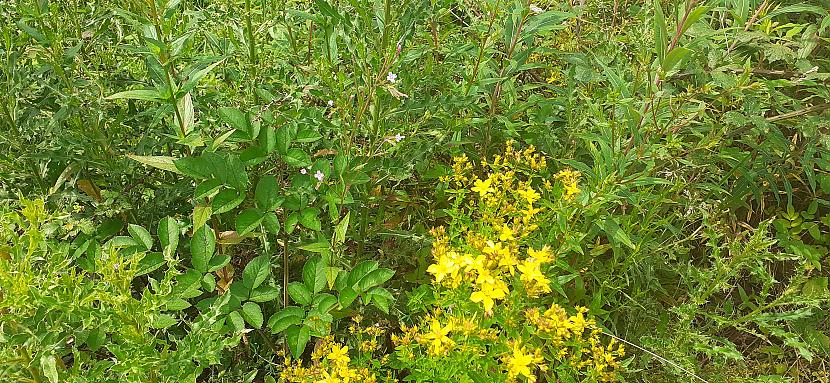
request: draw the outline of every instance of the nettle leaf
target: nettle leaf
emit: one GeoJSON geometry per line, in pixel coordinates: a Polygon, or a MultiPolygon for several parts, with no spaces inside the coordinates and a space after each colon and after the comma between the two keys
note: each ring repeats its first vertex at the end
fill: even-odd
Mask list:
{"type": "Polygon", "coordinates": [[[305,310],[299,307],[293,306],[288,306],[273,315],[268,322],[268,326],[274,334],[284,331],[293,325],[297,325],[301,324],[305,316],[305,310]]]}
{"type": "Polygon", "coordinates": [[[164,256],[168,257],[172,257],[175,253],[178,246],[180,233],[178,222],[173,218],[168,216],[160,220],[158,226],[158,230],[157,232],[164,256]]]}
{"type": "Polygon", "coordinates": [[[299,282],[293,282],[288,285],[288,293],[292,300],[297,303],[301,305],[306,306],[310,304],[312,300],[312,295],[310,290],[303,284],[299,282]]]}
{"type": "Polygon", "coordinates": [[[257,209],[253,208],[250,208],[245,210],[237,216],[236,221],[236,228],[237,234],[241,236],[246,234],[257,228],[264,217],[263,213],[257,209]]]}
{"type": "Polygon", "coordinates": [[[256,206],[263,211],[273,211],[282,204],[284,200],[281,196],[279,186],[275,177],[273,176],[263,176],[258,182],[255,190],[256,206]]]}
{"type": "Polygon", "coordinates": [[[192,258],[191,263],[195,269],[201,273],[206,273],[208,269],[208,263],[213,256],[215,249],[216,239],[213,231],[208,225],[204,225],[194,232],[190,245],[192,258]]]}
{"type": "Polygon", "coordinates": [[[246,266],[243,272],[243,284],[249,291],[255,289],[263,283],[270,274],[270,257],[267,255],[261,255],[251,260],[246,266]]]}
{"type": "Polygon", "coordinates": [[[226,189],[219,192],[214,198],[212,202],[212,209],[215,214],[221,214],[231,210],[238,206],[244,200],[244,196],[235,189],[226,189]]]}
{"type": "Polygon", "coordinates": [[[151,249],[153,244],[153,240],[150,232],[141,226],[133,224],[128,224],[128,231],[131,237],[148,252],[151,249]]]}
{"type": "Polygon", "coordinates": [[[300,358],[305,348],[311,337],[309,327],[294,325],[286,329],[286,340],[289,348],[292,354],[295,358],[300,358]]]}
{"type": "Polygon", "coordinates": [[[243,306],[241,312],[242,316],[248,324],[255,328],[261,328],[263,323],[263,316],[262,311],[260,307],[257,303],[251,302],[246,302],[243,306]]]}

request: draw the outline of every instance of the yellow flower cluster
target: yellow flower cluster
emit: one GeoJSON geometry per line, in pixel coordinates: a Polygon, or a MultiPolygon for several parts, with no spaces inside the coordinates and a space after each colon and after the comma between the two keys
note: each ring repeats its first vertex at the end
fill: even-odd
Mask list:
{"type": "Polygon", "coordinates": [[[555,178],[563,183],[564,189],[564,194],[563,198],[567,200],[572,200],[580,191],[578,185],[578,181],[580,176],[580,172],[569,169],[564,169],[556,174],[555,178]]]}
{"type": "Polygon", "coordinates": [[[538,366],[542,371],[546,371],[546,367],[543,363],[544,359],[539,349],[532,353],[526,351],[525,346],[520,346],[520,342],[514,342],[512,349],[512,353],[502,357],[502,360],[508,373],[508,378],[507,382],[515,382],[519,376],[524,376],[528,382],[532,383],[536,381],[536,376],[534,372],[533,365],[538,366]]]}
{"type": "Polygon", "coordinates": [[[378,379],[366,368],[354,368],[350,366],[349,347],[336,343],[331,335],[321,340],[311,355],[312,363],[310,367],[303,367],[301,361],[292,362],[290,358],[286,357],[280,378],[280,382],[291,383],[339,383],[362,382],[375,383],[378,379]]]}
{"type": "Polygon", "coordinates": [[[526,319],[536,330],[536,334],[541,338],[549,341],[552,346],[559,349],[555,357],[560,360],[567,360],[577,370],[587,370],[597,379],[601,381],[616,381],[616,372],[621,368],[619,361],[625,354],[624,346],[620,344],[615,348],[616,342],[613,338],[607,346],[603,346],[599,336],[603,333],[597,326],[595,320],[586,318],[588,309],[584,307],[576,307],[576,314],[570,315],[559,305],[554,304],[542,314],[535,308],[530,309],[525,312],[526,319]],[[570,353],[567,345],[578,345],[570,353]]]}

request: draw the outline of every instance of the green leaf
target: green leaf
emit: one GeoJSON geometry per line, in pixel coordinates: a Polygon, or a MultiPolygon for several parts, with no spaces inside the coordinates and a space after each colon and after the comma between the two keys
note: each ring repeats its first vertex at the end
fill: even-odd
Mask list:
{"type": "Polygon", "coordinates": [[[233,128],[250,134],[251,129],[249,120],[246,114],[240,110],[235,108],[227,107],[220,107],[219,110],[219,115],[222,120],[233,128]]]}
{"type": "Polygon", "coordinates": [[[375,261],[368,260],[362,262],[357,265],[350,271],[348,279],[348,286],[355,286],[358,282],[360,280],[370,272],[378,268],[378,263],[375,261]]]}
{"type": "Polygon", "coordinates": [[[278,207],[279,207],[284,199],[281,198],[280,191],[276,178],[273,176],[263,176],[258,182],[255,190],[256,206],[260,209],[268,212],[273,211],[278,207]]]}
{"type": "Polygon", "coordinates": [[[297,212],[293,212],[286,218],[285,225],[285,231],[289,234],[291,234],[294,230],[296,226],[299,221],[299,216],[300,216],[297,212]]]}
{"type": "Polygon", "coordinates": [[[300,130],[297,134],[295,138],[296,141],[302,143],[307,143],[314,142],[322,138],[322,135],[315,130],[309,128],[307,129],[300,130]]]}
{"type": "Polygon", "coordinates": [[[168,156],[142,156],[130,154],[125,155],[131,159],[141,163],[148,166],[167,171],[170,171],[179,174],[181,174],[179,170],[175,166],[174,162],[176,158],[168,156]]]}
{"type": "Polygon", "coordinates": [[[264,282],[270,274],[271,270],[270,257],[267,255],[261,255],[251,260],[246,266],[243,272],[243,284],[250,290],[254,290],[264,282]]]}
{"type": "Polygon", "coordinates": [[[257,303],[251,302],[246,302],[242,308],[241,314],[245,321],[249,324],[254,328],[261,328],[263,323],[263,316],[262,311],[260,307],[257,303]]]}
{"type": "Polygon", "coordinates": [[[190,246],[192,256],[191,263],[196,270],[203,274],[207,272],[208,268],[208,263],[213,256],[215,249],[216,240],[214,232],[208,225],[204,225],[194,232],[190,246]]]}
{"type": "Polygon", "coordinates": [[[298,249],[308,251],[314,253],[327,253],[330,249],[330,243],[323,241],[316,241],[299,246],[298,249]]]}
{"type": "Polygon", "coordinates": [[[194,230],[197,230],[203,226],[208,220],[212,214],[212,208],[208,206],[196,205],[198,206],[194,207],[192,221],[194,230]]]}
{"type": "Polygon", "coordinates": [[[244,196],[235,189],[226,189],[219,192],[212,200],[212,208],[214,214],[220,214],[231,210],[238,206],[244,199],[244,196]]]}
{"type": "Polygon", "coordinates": [[[255,302],[266,302],[271,301],[279,297],[280,290],[275,287],[264,285],[255,289],[250,293],[249,300],[255,302]]]}
{"type": "Polygon", "coordinates": [[[168,257],[172,257],[175,253],[178,246],[180,233],[178,222],[173,218],[168,216],[160,220],[158,226],[158,230],[157,232],[164,256],[168,257]]]}
{"type": "Polygon", "coordinates": [[[237,234],[241,236],[246,234],[250,232],[258,226],[264,217],[263,213],[257,209],[253,208],[248,208],[238,215],[236,219],[236,228],[237,234]]]}
{"type": "Polygon", "coordinates": [[[693,51],[690,50],[684,47],[674,47],[668,54],[665,58],[662,63],[662,68],[664,72],[672,71],[677,65],[688,57],[693,51]]]}
{"type": "Polygon", "coordinates": [[[301,305],[306,306],[310,304],[312,299],[311,293],[307,287],[303,284],[299,282],[293,282],[288,285],[288,293],[292,300],[297,303],[301,305]]]}
{"type": "Polygon", "coordinates": [[[653,6],[655,15],[654,16],[653,26],[654,32],[654,38],[656,49],[657,58],[659,63],[662,63],[668,43],[668,34],[665,19],[660,0],[653,0],[653,6]]]}
{"type": "Polygon", "coordinates": [[[325,263],[318,257],[316,257],[308,260],[303,267],[303,280],[306,287],[315,294],[321,291],[326,286],[325,263]]]}
{"type": "Polygon", "coordinates": [[[207,154],[196,157],[185,157],[174,160],[174,164],[180,173],[195,179],[207,179],[211,178],[216,170],[215,165],[211,160],[211,157],[207,154]]]}
{"type": "Polygon", "coordinates": [[[335,245],[339,245],[345,243],[346,234],[348,229],[350,217],[350,212],[347,212],[344,218],[340,220],[340,222],[336,225],[335,230],[335,242],[334,240],[335,245]]]}
{"type": "Polygon", "coordinates": [[[383,288],[379,287],[375,287],[366,293],[367,299],[371,301],[374,305],[380,309],[385,313],[389,314],[389,305],[394,299],[391,293],[387,290],[383,288]]]}
{"type": "Polygon", "coordinates": [[[289,348],[293,356],[297,359],[301,357],[306,345],[310,339],[310,329],[305,326],[298,326],[290,326],[286,331],[286,339],[289,348]]]}
{"type": "Polygon", "coordinates": [[[279,154],[283,155],[287,155],[292,141],[291,130],[286,126],[283,127],[276,130],[276,149],[279,154]]]}
{"type": "Polygon", "coordinates": [[[236,332],[242,332],[245,328],[244,320],[241,314],[237,311],[232,311],[228,316],[228,320],[230,320],[232,326],[236,332]]]}
{"type": "Polygon", "coordinates": [[[299,218],[299,222],[304,226],[309,229],[316,231],[321,231],[321,222],[319,218],[320,209],[314,208],[306,208],[301,211],[299,218]]]}
{"type": "Polygon", "coordinates": [[[178,323],[177,319],[171,315],[167,314],[162,314],[157,316],[151,325],[151,327],[158,329],[163,329],[169,327],[178,323]]]}
{"type": "Polygon", "coordinates": [[[128,224],[128,231],[131,237],[147,251],[152,250],[153,241],[152,237],[149,231],[141,226],[133,224],[128,224]]]}
{"type": "Polygon", "coordinates": [[[311,157],[307,153],[302,150],[298,148],[290,148],[287,152],[283,157],[283,159],[288,165],[296,167],[307,167],[311,165],[311,157]]]}
{"type": "Polygon", "coordinates": [[[268,326],[273,334],[280,332],[285,331],[289,326],[301,324],[305,315],[304,309],[294,306],[288,306],[273,315],[268,322],[268,326]]]}
{"type": "Polygon", "coordinates": [[[389,280],[395,273],[393,270],[385,268],[380,268],[371,271],[364,276],[358,283],[359,291],[366,291],[373,287],[377,286],[389,280]]]}
{"type": "Polygon", "coordinates": [[[56,359],[54,355],[43,355],[40,360],[40,364],[45,376],[46,376],[50,383],[58,383],[59,378],[57,369],[56,364],[56,359]]]}
{"type": "Polygon", "coordinates": [[[139,262],[135,276],[139,276],[147,274],[157,269],[163,265],[165,261],[163,253],[157,252],[153,252],[151,253],[147,253],[139,262]]]}
{"type": "Polygon", "coordinates": [[[635,249],[635,246],[623,229],[619,225],[615,218],[609,217],[601,222],[602,228],[609,237],[618,243],[622,243],[632,249],[635,249]]]}
{"type": "Polygon", "coordinates": [[[265,230],[275,235],[279,234],[280,230],[280,223],[278,218],[274,212],[268,212],[264,215],[262,223],[265,230]]]}
{"type": "Polygon", "coordinates": [[[357,298],[358,294],[352,287],[347,287],[340,291],[339,292],[339,302],[342,309],[344,309],[351,305],[352,302],[357,298]]]}
{"type": "Polygon", "coordinates": [[[312,304],[319,312],[326,313],[332,309],[332,307],[338,303],[338,299],[334,295],[327,293],[322,293],[314,297],[312,304]]]}
{"type": "Polygon", "coordinates": [[[685,33],[689,28],[693,25],[704,15],[709,11],[710,7],[706,6],[699,6],[692,10],[686,18],[686,19],[681,30],[681,34],[685,33]]]}
{"type": "Polygon", "coordinates": [[[221,181],[217,179],[208,179],[198,184],[194,193],[194,198],[199,199],[207,197],[211,195],[219,189],[222,185],[221,181]]]}
{"type": "Polygon", "coordinates": [[[226,255],[222,255],[216,254],[210,261],[208,268],[208,272],[214,272],[222,268],[230,262],[230,256],[226,255]]]}
{"type": "Polygon", "coordinates": [[[138,100],[155,101],[163,99],[161,95],[157,90],[153,89],[139,89],[135,90],[131,90],[119,92],[109,96],[104,99],[110,100],[121,99],[134,99],[138,100]]]}

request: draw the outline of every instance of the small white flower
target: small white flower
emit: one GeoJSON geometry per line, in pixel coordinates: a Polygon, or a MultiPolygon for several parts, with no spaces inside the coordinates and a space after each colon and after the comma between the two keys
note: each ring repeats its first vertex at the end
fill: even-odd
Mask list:
{"type": "Polygon", "coordinates": [[[386,79],[391,83],[393,84],[396,83],[397,79],[397,75],[395,73],[391,72],[389,72],[386,79]]]}
{"type": "Polygon", "coordinates": [[[305,168],[301,168],[299,172],[304,175],[307,174],[307,169],[305,168]]]}
{"type": "Polygon", "coordinates": [[[120,267],[120,264],[119,263],[115,263],[113,266],[113,269],[116,271],[118,271],[120,267]]]}
{"type": "Polygon", "coordinates": [[[396,134],[394,138],[396,142],[399,142],[403,140],[407,136],[402,135],[399,133],[397,134],[396,134]]]}
{"type": "Polygon", "coordinates": [[[324,178],[324,174],[319,170],[318,169],[314,175],[314,177],[320,182],[322,182],[324,178]]]}
{"type": "Polygon", "coordinates": [[[334,106],[334,101],[332,100],[328,100],[327,103],[328,106],[330,107],[334,106]]]}
{"type": "Polygon", "coordinates": [[[534,4],[531,4],[529,8],[533,13],[538,14],[543,13],[544,11],[543,9],[534,4]]]}

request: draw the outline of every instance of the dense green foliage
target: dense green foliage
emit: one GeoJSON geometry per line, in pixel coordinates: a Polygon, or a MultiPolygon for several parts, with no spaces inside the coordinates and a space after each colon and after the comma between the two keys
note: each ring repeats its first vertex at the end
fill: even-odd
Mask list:
{"type": "Polygon", "coordinates": [[[570,2],[505,0],[127,0],[123,1],[11,0],[0,6],[0,382],[445,382],[830,382],[830,0],[583,0],[570,2]]]}

